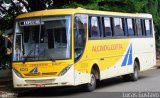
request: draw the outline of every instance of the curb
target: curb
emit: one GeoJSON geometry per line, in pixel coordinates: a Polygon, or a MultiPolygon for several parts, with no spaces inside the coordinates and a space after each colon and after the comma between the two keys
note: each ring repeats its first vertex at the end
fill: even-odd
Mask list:
{"type": "Polygon", "coordinates": [[[0,91],[12,91],[13,89],[13,88],[12,84],[8,84],[6,85],[0,85],[0,91]]]}
{"type": "Polygon", "coordinates": [[[5,78],[1,79],[0,77],[0,86],[3,85],[12,84],[12,79],[10,78],[5,78]]]}
{"type": "Polygon", "coordinates": [[[8,77],[0,77],[0,91],[12,91],[13,84],[12,81],[12,77],[10,76],[6,76],[8,77]]]}
{"type": "Polygon", "coordinates": [[[160,65],[156,65],[150,68],[151,69],[160,69],[160,65]]]}
{"type": "Polygon", "coordinates": [[[12,83],[12,77],[11,70],[9,69],[5,70],[0,70],[0,86],[3,85],[13,84],[12,83]]]}
{"type": "Polygon", "coordinates": [[[156,69],[160,69],[160,65],[156,65],[154,66],[156,69]]]}

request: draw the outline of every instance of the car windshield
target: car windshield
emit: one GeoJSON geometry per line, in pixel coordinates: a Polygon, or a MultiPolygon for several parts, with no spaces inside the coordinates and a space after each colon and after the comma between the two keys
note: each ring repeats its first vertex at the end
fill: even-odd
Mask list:
{"type": "Polygon", "coordinates": [[[25,61],[44,60],[64,59],[68,59],[71,58],[71,17],[69,16],[62,16],[58,17],[43,17],[39,18],[25,19],[17,20],[15,28],[15,35],[13,57],[13,61],[25,61]]]}

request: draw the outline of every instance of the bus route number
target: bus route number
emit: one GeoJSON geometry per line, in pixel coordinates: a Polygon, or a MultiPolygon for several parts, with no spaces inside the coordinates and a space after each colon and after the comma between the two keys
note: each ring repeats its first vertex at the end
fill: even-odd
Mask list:
{"type": "Polygon", "coordinates": [[[20,71],[28,71],[28,68],[20,68],[20,71]]]}

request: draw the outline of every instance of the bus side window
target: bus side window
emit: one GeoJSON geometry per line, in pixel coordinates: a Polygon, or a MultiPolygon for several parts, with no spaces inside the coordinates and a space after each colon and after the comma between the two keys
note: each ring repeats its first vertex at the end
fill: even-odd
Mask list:
{"type": "Polygon", "coordinates": [[[122,18],[114,18],[113,23],[114,21],[114,36],[124,36],[123,24],[122,23],[122,18]]]}
{"type": "Polygon", "coordinates": [[[145,27],[145,23],[144,19],[141,19],[142,32],[142,35],[145,36],[146,36],[145,27]]]}
{"type": "Polygon", "coordinates": [[[111,25],[110,17],[104,17],[103,20],[104,27],[103,25],[104,31],[104,37],[112,36],[112,32],[111,25]]]}
{"type": "Polygon", "coordinates": [[[90,29],[90,33],[89,31],[90,34],[89,34],[91,38],[101,37],[100,36],[100,30],[99,26],[98,17],[91,17],[89,18],[90,20],[90,27],[89,25],[90,29]]]}
{"type": "Polygon", "coordinates": [[[140,19],[136,19],[136,24],[137,34],[138,36],[142,36],[143,34],[142,33],[142,29],[141,20],[140,19]]]}
{"type": "Polygon", "coordinates": [[[127,21],[127,26],[128,36],[134,36],[134,32],[133,21],[131,18],[128,18],[127,21]]]}
{"type": "Polygon", "coordinates": [[[145,21],[144,19],[145,28],[146,36],[150,36],[151,34],[151,27],[150,23],[151,25],[150,20],[146,19],[145,21]]]}
{"type": "Polygon", "coordinates": [[[128,36],[128,30],[127,19],[126,18],[122,18],[123,28],[124,33],[124,37],[128,36]]]}

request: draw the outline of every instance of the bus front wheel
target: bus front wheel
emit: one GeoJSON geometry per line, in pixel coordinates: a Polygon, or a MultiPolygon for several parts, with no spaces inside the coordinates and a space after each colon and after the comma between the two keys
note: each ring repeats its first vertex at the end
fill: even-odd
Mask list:
{"type": "Polygon", "coordinates": [[[96,86],[96,77],[94,71],[92,71],[91,74],[90,83],[86,84],[85,87],[86,91],[90,92],[95,90],[96,86]]]}

